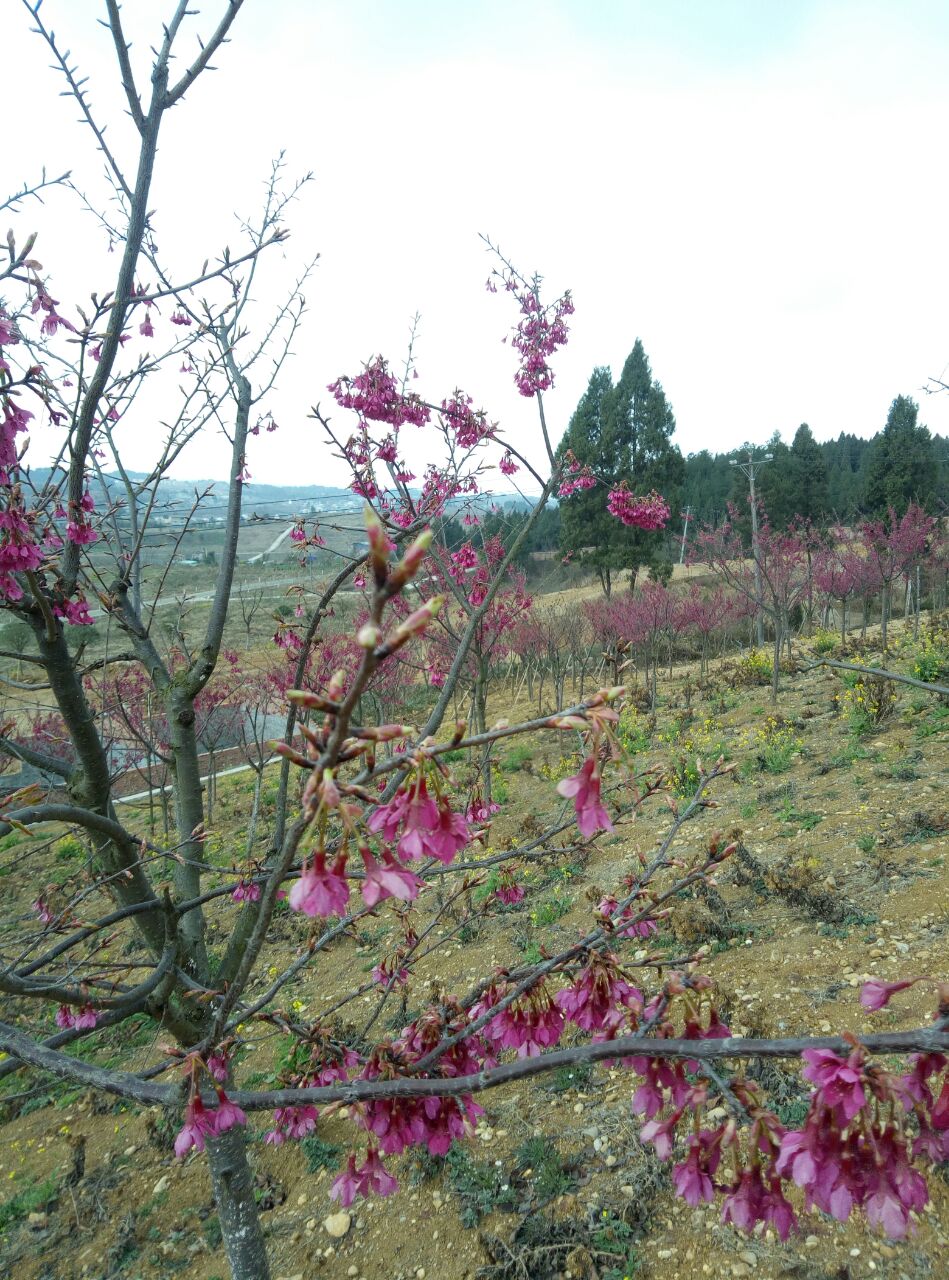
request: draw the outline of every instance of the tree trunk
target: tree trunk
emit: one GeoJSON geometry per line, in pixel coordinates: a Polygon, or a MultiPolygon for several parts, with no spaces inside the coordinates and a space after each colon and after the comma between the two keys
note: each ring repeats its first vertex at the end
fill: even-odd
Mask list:
{"type": "Polygon", "coordinates": [[[781,655],[783,639],[782,633],[781,620],[775,617],[772,681],[771,701],[777,705],[779,688],[781,655]]]}
{"type": "Polygon", "coordinates": [[[255,843],[260,806],[263,778],[263,761],[261,760],[260,768],[256,770],[256,774],[251,811],[248,824],[246,856],[249,860],[252,856],[255,843]]]}
{"type": "Polygon", "coordinates": [[[270,1273],[265,1242],[255,1200],[252,1174],[247,1161],[245,1131],[236,1125],[222,1135],[207,1142],[208,1161],[223,1240],[233,1280],[269,1280],[270,1273]]]}

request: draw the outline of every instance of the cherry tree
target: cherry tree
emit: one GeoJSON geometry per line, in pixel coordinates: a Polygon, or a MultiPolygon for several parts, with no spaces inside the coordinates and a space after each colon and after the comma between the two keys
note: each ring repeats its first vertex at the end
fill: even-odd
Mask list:
{"type": "Polygon", "coordinates": [[[863,552],[880,585],[881,595],[881,637],[884,651],[887,645],[893,583],[900,577],[909,577],[922,560],[936,521],[916,504],[911,504],[901,517],[891,508],[886,519],[865,522],[860,527],[860,536],[863,552]]]}
{"type": "Polygon", "coordinates": [[[735,523],[736,512],[732,510],[729,519],[717,528],[705,527],[698,533],[694,557],[699,562],[708,564],[726,586],[766,612],[772,626],[773,647],[772,701],[777,701],[783,644],[790,638],[790,621],[792,609],[806,596],[809,580],[809,562],[804,540],[798,530],[778,531],[773,529],[763,509],[759,516],[759,526],[753,560],[748,559],[741,534],[735,523]]]}

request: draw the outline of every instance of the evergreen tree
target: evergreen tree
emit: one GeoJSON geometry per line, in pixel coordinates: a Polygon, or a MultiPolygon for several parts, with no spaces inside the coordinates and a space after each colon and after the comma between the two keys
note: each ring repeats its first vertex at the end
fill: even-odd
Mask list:
{"type": "Polygon", "coordinates": [[[682,498],[683,508],[690,508],[691,518],[697,521],[696,528],[705,524],[717,527],[726,518],[728,503],[732,495],[733,471],[729,464],[731,455],[725,454],[712,455],[708,450],[703,450],[685,459],[682,498]]]}
{"type": "Polygon", "coordinates": [[[579,557],[597,572],[608,594],[611,586],[611,572],[622,566],[620,536],[624,531],[606,510],[605,494],[608,487],[620,481],[617,450],[607,436],[605,428],[604,401],[612,393],[612,377],[609,367],[596,367],[571,419],[558,451],[561,457],[569,448],[581,463],[590,466],[604,483],[587,490],[580,490],[561,503],[561,547],[579,557]]]}
{"type": "Polygon", "coordinates": [[[868,470],[864,501],[866,512],[872,516],[883,517],[891,507],[900,517],[913,502],[928,509],[932,505],[936,488],[938,464],[933,441],[927,428],[917,422],[918,406],[910,397],[899,396],[892,402],[884,430],[874,446],[868,470]]]}
{"type": "Polygon", "coordinates": [[[790,449],[791,472],[790,476],[795,514],[815,524],[822,524],[827,514],[828,482],[827,467],[822,450],[815,440],[808,423],[802,423],[796,433],[790,449]]]}
{"type": "Polygon", "coordinates": [[[663,494],[673,511],[678,511],[684,466],[680,451],[670,441],[675,429],[675,418],[661,385],[654,380],[642,343],[638,337],[615,387],[608,368],[596,369],[561,442],[560,452],[570,448],[581,463],[590,466],[603,483],[566,499],[563,506],[562,545],[595,568],[607,593],[611,590],[613,573],[627,569],[633,577],[643,564],[656,565],[666,558],[667,535],[624,527],[606,513],[605,489],[626,481],[639,494],[654,489],[663,494]]]}
{"type": "MultiPolygon", "coordinates": [[[[779,432],[775,431],[766,446],[766,451],[772,455],[772,459],[761,467],[757,481],[757,495],[773,529],[785,530],[796,513],[794,485],[794,466],[790,448],[782,441],[779,432]]],[[[735,501],[744,523],[744,513],[747,509],[749,496],[747,479],[740,469],[735,468],[735,501]]]]}

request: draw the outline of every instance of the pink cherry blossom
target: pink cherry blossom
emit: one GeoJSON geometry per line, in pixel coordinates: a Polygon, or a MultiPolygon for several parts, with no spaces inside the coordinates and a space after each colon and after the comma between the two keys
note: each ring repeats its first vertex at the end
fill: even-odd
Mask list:
{"type": "Polygon", "coordinates": [[[354,1154],[349,1156],[346,1171],[335,1180],[330,1191],[331,1198],[338,1201],[344,1207],[350,1206],[357,1195],[366,1197],[374,1193],[384,1197],[389,1195],[398,1189],[398,1181],[388,1174],[381,1162],[377,1148],[373,1147],[367,1150],[366,1159],[362,1166],[356,1167],[354,1154]]]}
{"type": "Polygon", "coordinates": [[[331,869],[327,869],[325,852],[321,850],[315,854],[312,866],[305,867],[290,892],[289,901],[291,907],[308,915],[324,917],[345,914],[350,892],[349,884],[345,874],[347,858],[345,854],[338,856],[331,869]]]}
{"type": "Polygon", "coordinates": [[[866,1096],[863,1089],[862,1052],[856,1049],[845,1061],[829,1050],[814,1049],[804,1051],[802,1057],[806,1064],[803,1070],[804,1077],[818,1085],[821,1100],[840,1117],[842,1124],[848,1124],[866,1104],[866,1096]]]}
{"type": "Polygon", "coordinates": [[[871,979],[864,984],[861,990],[860,1003],[867,1010],[876,1011],[885,1007],[895,993],[912,987],[920,978],[887,983],[880,979],[871,979]]]}
{"type": "Polygon", "coordinates": [[[195,1095],[188,1103],[185,1114],[185,1123],[176,1138],[174,1146],[175,1155],[180,1159],[193,1147],[200,1152],[204,1152],[206,1138],[215,1136],[217,1132],[215,1114],[206,1110],[199,1095],[195,1095]]]}
{"type": "Polygon", "coordinates": [[[218,1087],[216,1091],[219,1100],[217,1108],[211,1113],[213,1120],[215,1134],[222,1134],[235,1125],[240,1126],[245,1126],[247,1122],[246,1115],[242,1109],[228,1097],[222,1088],[218,1087]]]}
{"type": "Polygon", "coordinates": [[[721,1160],[721,1142],[724,1130],[720,1128],[713,1131],[704,1128],[690,1139],[687,1159],[673,1167],[672,1176],[677,1194],[694,1208],[704,1201],[711,1201],[715,1195],[712,1179],[721,1160]]]}
{"type": "Polygon", "coordinates": [[[362,847],[361,852],[365,868],[365,878],[362,890],[362,895],[367,906],[372,907],[386,898],[394,897],[402,901],[413,901],[425,883],[396,861],[390,850],[384,850],[381,865],[367,849],[362,847]]]}
{"type": "Polygon", "coordinates": [[[315,1129],[318,1117],[318,1109],[310,1103],[274,1109],[274,1128],[265,1134],[265,1142],[276,1146],[281,1145],[288,1139],[301,1139],[308,1136],[315,1129]]]}
{"type": "Polygon", "coordinates": [[[625,525],[651,531],[664,528],[670,516],[670,510],[664,498],[654,491],[644,496],[638,497],[632,494],[624,484],[610,491],[607,504],[608,512],[625,525]]]}
{"type": "Polygon", "coordinates": [[[558,793],[567,798],[574,798],[577,823],[580,833],[587,839],[597,830],[614,831],[613,824],[601,800],[600,793],[601,782],[596,758],[591,755],[584,762],[578,774],[562,780],[557,786],[558,793]]]}
{"type": "Polygon", "coordinates": [[[242,877],[232,892],[231,897],[236,902],[254,902],[260,899],[262,890],[259,883],[252,881],[245,881],[242,877]]]}

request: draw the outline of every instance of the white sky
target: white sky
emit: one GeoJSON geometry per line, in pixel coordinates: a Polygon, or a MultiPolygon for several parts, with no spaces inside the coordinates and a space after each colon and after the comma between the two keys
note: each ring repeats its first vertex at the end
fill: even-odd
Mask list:
{"type": "MultiPolygon", "coordinates": [[[[235,237],[233,211],[253,213],[272,157],[285,148],[290,172],[316,176],[290,220],[291,235],[263,302],[315,251],[322,258],[307,291],[309,314],[272,406],[282,430],[255,443],[249,465],[255,480],[276,483],[345,483],[307,414],[330,380],[380,351],[401,364],[412,314],[421,312],[418,389],[434,400],[462,385],[522,444],[534,439],[533,407],[513,389],[513,353],[500,342],[514,316],[508,299],[483,291],[490,264],[476,233],[488,231],[525,271],[542,270],[551,296],[572,287],[577,307],[570,346],[556,357],[557,388],[546,399],[553,433],[558,439],[595,364],[619,369],[638,335],[674,407],[682,451],[721,450],[808,421],[818,438],[880,430],[894,395],[914,395],[949,366],[945,140],[949,121],[949,5],[921,0],[662,1],[395,0],[247,0],[217,65],[166,122],[152,201],[160,247],[184,277],[235,237]]],[[[17,0],[4,0],[4,188],[67,167],[90,194],[101,192],[101,160],[49,66],[50,59],[17,0]]],[[[61,299],[109,287],[115,267],[90,219],[61,194],[27,207],[17,217],[18,234],[39,227],[38,253],[61,299]]],[[[134,138],[120,104],[100,0],[46,0],[42,12],[90,80],[92,102],[109,121],[111,143],[133,168],[134,138]]],[[[126,0],[125,14],[144,91],[148,44],[172,0],[126,0]]],[[[221,441],[209,433],[177,469],[178,475],[223,475],[221,441]]],[[[949,397],[923,398],[921,418],[935,431],[949,432],[949,397]]],[[[200,0],[201,16],[180,48],[192,52],[195,31],[209,32],[222,0],[200,0]]],[[[148,427],[140,425],[130,443],[130,466],[145,465],[151,453],[148,427]]]]}

